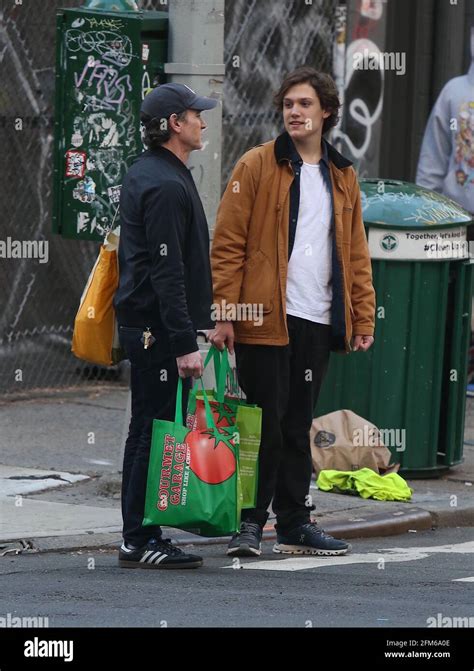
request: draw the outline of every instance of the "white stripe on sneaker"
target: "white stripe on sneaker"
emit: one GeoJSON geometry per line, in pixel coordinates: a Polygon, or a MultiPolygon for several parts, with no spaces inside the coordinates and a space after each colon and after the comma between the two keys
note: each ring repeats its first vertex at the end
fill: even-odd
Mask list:
{"type": "Polygon", "coordinates": [[[146,559],[146,563],[155,563],[155,561],[153,561],[163,554],[162,553],[158,551],[154,553],[146,559]]]}
{"type": "Polygon", "coordinates": [[[155,553],[153,552],[155,551],[147,551],[140,560],[140,562],[146,562],[149,556],[155,553]]]}
{"type": "Polygon", "coordinates": [[[168,557],[168,555],[166,554],[164,554],[153,563],[157,564],[160,563],[160,562],[168,557]]]}

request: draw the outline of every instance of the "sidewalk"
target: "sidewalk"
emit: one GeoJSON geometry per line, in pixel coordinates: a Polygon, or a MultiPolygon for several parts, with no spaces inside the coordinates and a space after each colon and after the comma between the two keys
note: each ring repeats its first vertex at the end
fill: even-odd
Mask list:
{"type": "MultiPolygon", "coordinates": [[[[0,554],[23,552],[115,547],[121,540],[120,490],[122,453],[128,423],[127,416],[128,393],[127,388],[114,386],[77,390],[22,400],[0,402],[0,421],[2,428],[0,442],[0,554]]],[[[474,446],[465,445],[463,464],[452,469],[440,479],[408,480],[414,492],[411,503],[373,501],[357,497],[321,492],[312,484],[311,493],[315,507],[315,519],[328,532],[342,538],[386,536],[445,526],[474,526],[474,446]]],[[[166,533],[180,544],[200,544],[224,542],[228,539],[207,539],[173,529],[166,533]]],[[[271,540],[275,535],[272,516],[265,529],[264,538],[271,540]]]]}

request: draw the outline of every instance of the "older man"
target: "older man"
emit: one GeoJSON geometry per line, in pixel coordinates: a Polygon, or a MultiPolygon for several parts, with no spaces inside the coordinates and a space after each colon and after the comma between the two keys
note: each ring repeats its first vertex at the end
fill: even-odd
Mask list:
{"type": "Polygon", "coordinates": [[[195,568],[203,563],[199,556],[187,554],[162,537],[161,527],[142,527],[153,418],[173,421],[178,378],[200,377],[203,365],[196,339],[196,330],[212,327],[210,318],[212,297],[208,228],[205,214],[191,173],[186,164],[191,152],[202,148],[202,132],[206,127],[200,112],[216,107],[217,100],[201,97],[184,84],[171,83],[160,86],[149,93],[142,103],[142,121],[145,127],[144,141],[148,148],[132,166],[123,181],[120,204],[121,234],[119,252],[120,281],[115,301],[120,340],[131,362],[132,417],[124,455],[122,494],[123,543],[119,553],[119,566],[126,568],[195,568]]]}

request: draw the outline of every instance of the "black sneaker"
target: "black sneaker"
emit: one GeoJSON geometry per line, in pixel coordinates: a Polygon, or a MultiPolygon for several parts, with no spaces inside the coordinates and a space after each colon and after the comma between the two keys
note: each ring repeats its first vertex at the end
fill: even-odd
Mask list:
{"type": "Polygon", "coordinates": [[[261,549],[262,529],[259,524],[250,522],[242,522],[241,524],[240,533],[234,534],[228,546],[227,555],[237,556],[241,557],[248,556],[261,556],[261,549]]]}
{"type": "Polygon", "coordinates": [[[338,540],[327,534],[314,523],[305,523],[286,533],[277,532],[277,542],[273,548],[273,552],[278,553],[297,555],[311,555],[332,556],[343,555],[351,550],[351,546],[344,541],[338,540]]]}
{"type": "Polygon", "coordinates": [[[123,568],[166,569],[184,569],[197,568],[202,566],[203,562],[202,558],[196,555],[187,554],[171,543],[170,539],[159,539],[151,538],[147,544],[140,548],[128,547],[124,542],[119,551],[119,566],[123,568]]]}

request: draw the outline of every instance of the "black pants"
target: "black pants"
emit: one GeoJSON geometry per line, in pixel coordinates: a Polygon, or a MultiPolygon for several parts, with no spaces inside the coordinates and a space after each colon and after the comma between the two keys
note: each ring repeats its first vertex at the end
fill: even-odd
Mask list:
{"type": "Polygon", "coordinates": [[[268,518],[267,510],[273,498],[273,509],[277,518],[277,529],[285,531],[309,521],[311,505],[308,496],[312,471],[309,432],[313,417],[313,411],[329,361],[331,327],[288,315],[289,345],[283,346],[249,345],[236,343],[235,348],[239,383],[246,395],[249,403],[254,403],[262,408],[262,435],[259,459],[259,480],[256,509],[242,511],[242,520],[256,522],[263,526],[268,518]]]}
{"type": "MultiPolygon", "coordinates": [[[[151,537],[161,537],[161,528],[157,526],[142,526],[145,498],[153,418],[174,421],[176,393],[178,378],[176,359],[171,353],[166,335],[153,332],[156,341],[147,351],[140,340],[144,329],[120,326],[119,331],[121,344],[131,363],[131,381],[132,411],[128,437],[126,441],[123,466],[122,497],[123,538],[129,545],[140,546],[145,544],[151,537]]],[[[183,380],[183,413],[187,403],[187,397],[191,384],[190,380],[183,380]]]]}

